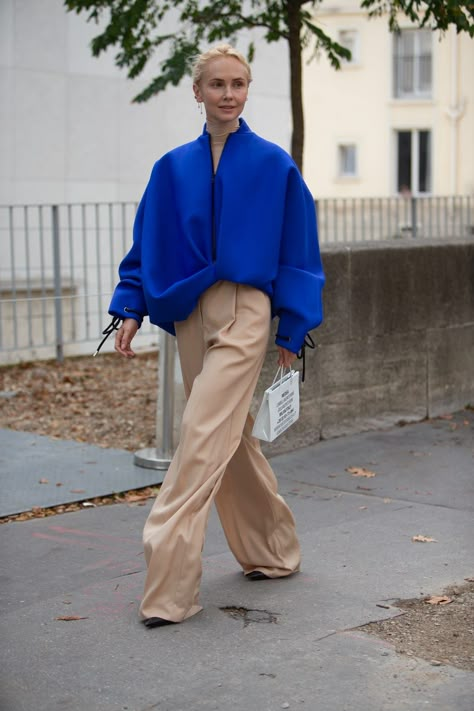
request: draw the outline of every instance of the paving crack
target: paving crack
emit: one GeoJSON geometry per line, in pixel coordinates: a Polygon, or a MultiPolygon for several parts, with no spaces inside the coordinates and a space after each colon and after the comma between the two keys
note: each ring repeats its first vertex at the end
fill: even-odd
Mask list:
{"type": "Polygon", "coordinates": [[[317,642],[324,640],[340,633],[340,630],[335,630],[315,639],[314,641],[317,642]]]}
{"type": "Polygon", "coordinates": [[[139,573],[143,572],[144,571],[140,569],[140,570],[133,571],[121,574],[117,576],[115,576],[109,579],[110,580],[115,580],[120,578],[138,574],[139,573]]]}

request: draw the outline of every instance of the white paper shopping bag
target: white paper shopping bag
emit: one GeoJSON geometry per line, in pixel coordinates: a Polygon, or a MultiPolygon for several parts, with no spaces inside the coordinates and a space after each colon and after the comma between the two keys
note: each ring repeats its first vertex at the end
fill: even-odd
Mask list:
{"type": "Polygon", "coordinates": [[[252,431],[253,436],[265,441],[271,442],[290,427],[299,417],[299,372],[291,369],[288,373],[284,374],[284,369],[280,367],[271,386],[266,389],[252,431]]]}

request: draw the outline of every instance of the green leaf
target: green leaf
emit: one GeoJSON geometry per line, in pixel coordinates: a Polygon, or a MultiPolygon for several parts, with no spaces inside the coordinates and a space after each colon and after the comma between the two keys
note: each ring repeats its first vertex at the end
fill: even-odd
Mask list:
{"type": "MultiPolygon", "coordinates": [[[[243,31],[257,30],[267,43],[286,40],[292,48],[292,58],[299,41],[300,60],[304,49],[312,49],[312,56],[325,52],[333,68],[338,69],[342,59],[350,59],[350,52],[326,34],[316,21],[317,11],[323,0],[217,0],[213,2],[206,0],[63,0],[67,11],[85,15],[87,20],[100,25],[101,31],[92,39],[91,48],[94,57],[112,48],[116,50],[115,61],[118,67],[126,70],[128,78],[133,79],[139,77],[158,52],[163,59],[159,63],[160,72],[133,101],[144,102],[170,85],[177,85],[190,70],[193,58],[200,52],[202,45],[225,41],[234,42],[243,31]]],[[[472,0],[457,2],[453,0],[360,0],[360,6],[367,11],[369,17],[386,17],[390,31],[399,31],[398,19],[405,15],[415,26],[444,31],[452,24],[459,31],[474,36],[474,8],[472,0]]],[[[291,96],[302,96],[298,71],[294,71],[290,62],[291,96]]],[[[302,106],[295,106],[291,109],[301,132],[294,144],[303,145],[303,128],[302,106]]],[[[251,39],[246,53],[251,62],[255,55],[255,44],[251,39]]],[[[301,165],[300,157],[294,156],[297,163],[301,165]]]]}

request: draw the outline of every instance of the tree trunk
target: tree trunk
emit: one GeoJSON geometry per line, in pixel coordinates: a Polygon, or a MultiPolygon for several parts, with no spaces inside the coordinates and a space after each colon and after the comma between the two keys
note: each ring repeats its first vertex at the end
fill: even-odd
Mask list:
{"type": "Polygon", "coordinates": [[[289,45],[290,73],[290,88],[292,119],[292,130],[291,155],[302,173],[303,166],[304,126],[303,104],[302,91],[302,58],[301,35],[301,26],[300,13],[301,3],[293,0],[288,0],[287,5],[287,10],[289,37],[288,41],[289,45]]]}

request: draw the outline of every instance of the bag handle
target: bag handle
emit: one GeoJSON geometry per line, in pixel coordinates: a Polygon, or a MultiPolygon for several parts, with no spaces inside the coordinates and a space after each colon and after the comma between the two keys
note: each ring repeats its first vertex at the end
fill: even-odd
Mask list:
{"type": "Polygon", "coordinates": [[[282,365],[277,367],[278,368],[272,383],[272,387],[277,381],[281,381],[285,376],[285,370],[288,370],[288,372],[291,372],[291,367],[287,367],[282,365]]]}

